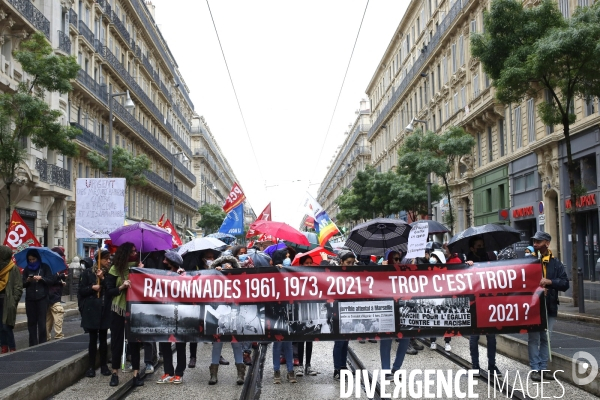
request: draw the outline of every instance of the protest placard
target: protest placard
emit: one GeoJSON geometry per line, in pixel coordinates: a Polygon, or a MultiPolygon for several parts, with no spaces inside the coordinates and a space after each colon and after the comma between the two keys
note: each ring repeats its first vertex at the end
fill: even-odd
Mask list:
{"type": "Polygon", "coordinates": [[[75,219],[76,227],[76,238],[109,238],[109,233],[124,225],[125,215],[125,178],[78,178],[76,181],[76,215],[75,219]]]}
{"type": "Polygon", "coordinates": [[[418,257],[424,257],[428,234],[428,227],[427,223],[419,223],[414,225],[413,225],[411,230],[409,234],[406,258],[411,259],[418,257]]]}

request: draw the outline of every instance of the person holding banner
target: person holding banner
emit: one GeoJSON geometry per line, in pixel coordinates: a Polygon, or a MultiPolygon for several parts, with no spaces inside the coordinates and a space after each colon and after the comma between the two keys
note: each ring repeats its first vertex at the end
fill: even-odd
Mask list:
{"type": "Polygon", "coordinates": [[[49,287],[55,283],[55,277],[50,268],[46,263],[42,263],[40,254],[35,248],[31,248],[27,253],[27,265],[24,269],[22,274],[23,278],[23,286],[26,290],[25,306],[26,306],[27,323],[29,332],[29,347],[47,342],[46,319],[47,311],[48,307],[49,287]]]}
{"type": "MultiPolygon", "coordinates": [[[[186,342],[177,342],[175,343],[177,355],[177,367],[174,369],[173,362],[173,351],[170,342],[159,342],[159,351],[162,353],[164,362],[163,367],[164,373],[161,378],[156,382],[159,384],[163,384],[167,383],[180,384],[183,382],[183,376],[186,366],[186,342]]],[[[183,262],[182,258],[175,250],[167,250],[164,255],[163,263],[168,271],[173,275],[186,273],[182,266],[183,262]]]]}
{"type": "Polygon", "coordinates": [[[79,287],[79,294],[81,301],[81,327],[88,331],[89,335],[89,344],[88,348],[89,362],[89,368],[85,375],[88,377],[95,377],[96,359],[97,350],[100,352],[100,358],[101,374],[105,376],[110,376],[111,374],[107,364],[107,331],[111,324],[111,308],[112,300],[111,296],[107,294],[106,279],[110,265],[110,253],[106,250],[100,250],[99,257],[101,262],[95,264],[92,268],[84,270],[81,277],[79,287]],[[99,349],[97,347],[98,339],[100,340],[99,349]]]}
{"type": "Polygon", "coordinates": [[[1,245],[0,248],[0,341],[2,354],[16,351],[16,345],[13,330],[16,321],[17,307],[23,291],[23,285],[19,270],[12,260],[12,251],[9,247],[1,245]]]}
{"type": "MultiPolygon", "coordinates": [[[[334,372],[333,376],[335,380],[340,380],[341,370],[343,369],[347,369],[347,359],[349,340],[338,340],[334,341],[333,354],[334,368],[334,372]]],[[[349,251],[340,254],[341,266],[353,266],[356,262],[356,258],[353,252],[349,251]]],[[[333,332],[333,320],[332,309],[328,309],[327,321],[330,326],[331,332],[333,332]]],[[[391,340],[390,345],[391,347],[391,340]]]]}
{"type": "MultiPolygon", "coordinates": [[[[111,342],[112,364],[113,371],[109,386],[119,386],[118,371],[118,367],[124,350],[125,332],[126,294],[131,285],[129,278],[129,269],[136,266],[141,268],[144,265],[138,261],[138,254],[134,244],[128,242],[119,246],[114,255],[113,263],[106,278],[106,283],[107,293],[113,298],[111,306],[112,314],[112,318],[110,327],[111,333],[111,342]]],[[[141,343],[137,342],[132,342],[128,344],[131,350],[131,357],[133,373],[133,386],[144,386],[143,380],[139,379],[140,355],[141,343]]]]}

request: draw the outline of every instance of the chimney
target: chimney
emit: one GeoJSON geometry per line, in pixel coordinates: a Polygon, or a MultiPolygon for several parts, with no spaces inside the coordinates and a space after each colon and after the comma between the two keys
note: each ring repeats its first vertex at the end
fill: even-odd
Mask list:
{"type": "Polygon", "coordinates": [[[146,1],[146,5],[150,13],[154,20],[155,18],[156,20],[155,13],[155,8],[156,8],[151,1],[146,1]]]}
{"type": "Polygon", "coordinates": [[[367,104],[367,100],[365,99],[361,99],[360,104],[360,108],[361,112],[363,110],[367,110],[369,109],[367,104]]]}

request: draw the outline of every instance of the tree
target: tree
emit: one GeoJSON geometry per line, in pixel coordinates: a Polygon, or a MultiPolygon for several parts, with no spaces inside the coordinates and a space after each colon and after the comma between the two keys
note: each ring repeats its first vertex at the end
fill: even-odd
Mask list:
{"type": "Polygon", "coordinates": [[[449,206],[449,211],[446,220],[452,235],[454,221],[454,213],[452,208],[451,195],[449,185],[449,175],[455,165],[455,161],[461,156],[470,154],[475,143],[474,138],[459,127],[453,126],[440,135],[430,131],[423,133],[420,129],[406,136],[402,145],[398,151],[399,157],[398,162],[399,168],[398,173],[410,176],[413,183],[421,183],[428,174],[433,173],[442,179],[449,206]]]}
{"type": "MultiPolygon", "coordinates": [[[[125,178],[128,186],[146,186],[147,180],[143,173],[149,169],[151,165],[149,158],[144,154],[134,156],[124,148],[118,146],[113,148],[112,167],[112,176],[125,178]]],[[[108,160],[98,153],[94,151],[87,153],[87,157],[92,167],[98,169],[104,173],[108,172],[108,160]]]]}
{"type": "Polygon", "coordinates": [[[52,110],[45,100],[46,92],[56,92],[63,94],[72,90],[70,80],[75,78],[80,67],[75,57],[65,57],[54,54],[52,47],[43,34],[38,32],[20,44],[20,49],[14,52],[14,57],[21,65],[29,79],[20,83],[16,92],[0,94],[0,177],[4,180],[7,190],[7,226],[10,220],[11,208],[10,200],[11,188],[17,169],[27,158],[27,150],[22,144],[28,137],[35,147],[58,151],[67,156],[74,156],[78,153],[76,144],[73,140],[81,131],[70,126],[62,126],[59,119],[62,115],[61,110],[52,110]]]}
{"type": "MultiPolygon", "coordinates": [[[[577,172],[572,156],[569,126],[575,121],[574,102],[576,98],[588,98],[600,95],[600,24],[600,3],[596,2],[590,7],[578,7],[571,18],[565,20],[554,1],[543,0],[538,6],[527,8],[520,2],[513,0],[495,0],[484,17],[485,33],[472,36],[472,55],[479,58],[486,73],[492,78],[498,100],[505,104],[521,102],[526,96],[533,96],[545,90],[551,100],[540,104],[537,109],[541,119],[547,126],[562,125],[567,157],[567,167],[572,208],[569,216],[571,228],[572,248],[576,249],[576,203],[583,191],[575,184],[577,172]]],[[[577,252],[572,250],[573,303],[578,306],[577,252]]]]}
{"type": "MultiPolygon", "coordinates": [[[[425,215],[429,212],[427,204],[428,198],[426,187],[426,175],[421,176],[417,181],[413,179],[402,169],[397,169],[397,179],[391,190],[392,203],[391,207],[396,210],[403,210],[407,212],[411,221],[416,221],[420,215],[425,215]]],[[[432,200],[439,200],[441,193],[441,189],[439,185],[433,184],[431,190],[432,200]]]]}
{"type": "Polygon", "coordinates": [[[212,204],[206,203],[199,208],[198,211],[201,216],[201,220],[197,222],[197,226],[201,228],[205,234],[208,233],[214,233],[219,229],[223,222],[226,216],[226,214],[220,206],[212,204]]]}

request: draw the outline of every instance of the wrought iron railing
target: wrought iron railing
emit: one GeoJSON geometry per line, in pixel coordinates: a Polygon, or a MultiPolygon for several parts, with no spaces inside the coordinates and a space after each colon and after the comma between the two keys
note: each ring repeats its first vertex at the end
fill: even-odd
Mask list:
{"type": "Polygon", "coordinates": [[[94,40],[95,38],[93,33],[85,23],[81,20],[79,20],[79,31],[82,36],[87,40],[90,45],[94,45],[94,40]]]}
{"type": "Polygon", "coordinates": [[[368,136],[369,140],[387,118],[397,102],[404,94],[415,76],[420,76],[420,71],[428,59],[432,55],[437,51],[437,47],[440,43],[441,39],[458,17],[462,10],[468,6],[470,0],[457,0],[443,20],[439,25],[436,32],[430,41],[421,53],[397,88],[392,90],[392,96],[383,108],[370,129],[368,136]]]}
{"type": "Polygon", "coordinates": [[[114,11],[111,10],[109,14],[112,22],[128,44],[130,44],[131,38],[130,40],[130,35],[126,28],[114,11]]]}
{"type": "MultiPolygon", "coordinates": [[[[152,183],[161,188],[169,193],[172,191],[171,183],[161,177],[157,174],[152,171],[144,171],[145,177],[152,183]]],[[[177,185],[175,185],[175,196],[183,202],[189,205],[195,209],[199,208],[198,202],[188,195],[182,191],[177,189],[177,185]]]]}
{"type": "Polygon", "coordinates": [[[72,9],[69,9],[69,14],[68,12],[69,20],[69,24],[73,26],[77,31],[78,29],[78,16],[76,12],[72,9]]]}
{"type": "Polygon", "coordinates": [[[106,85],[102,85],[97,83],[92,77],[87,74],[84,70],[80,69],[77,76],[77,81],[82,84],[95,95],[107,105],[108,105],[108,94],[106,85]]]}
{"type": "Polygon", "coordinates": [[[79,124],[71,121],[71,126],[75,127],[81,130],[81,134],[77,136],[77,140],[81,142],[86,145],[93,150],[104,156],[108,156],[108,143],[100,137],[85,128],[79,124]]]}
{"type": "Polygon", "coordinates": [[[71,43],[69,35],[61,31],[58,31],[59,43],[59,49],[63,51],[68,54],[71,54],[71,43]]]}
{"type": "Polygon", "coordinates": [[[45,17],[43,13],[36,8],[30,0],[8,0],[8,4],[9,3],[38,30],[45,34],[45,35],[50,40],[50,21],[45,17]]]}
{"type": "Polygon", "coordinates": [[[71,189],[71,175],[70,171],[52,164],[48,164],[46,159],[36,158],[35,168],[39,173],[41,181],[67,189],[71,189]]]}

